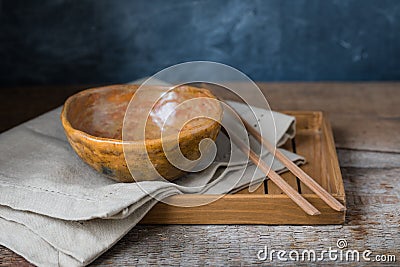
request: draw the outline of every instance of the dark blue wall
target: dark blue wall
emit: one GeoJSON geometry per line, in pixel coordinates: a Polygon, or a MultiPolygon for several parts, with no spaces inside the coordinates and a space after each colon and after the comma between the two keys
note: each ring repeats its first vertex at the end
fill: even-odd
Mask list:
{"type": "Polygon", "coordinates": [[[257,80],[400,80],[400,0],[348,0],[326,1],[320,0],[224,1],[187,1],[183,0],[165,1],[142,0],[138,1],[87,0],[73,1],[58,0],[26,1],[0,0],[0,85],[27,84],[55,84],[124,82],[153,73],[172,64],[193,60],[210,60],[230,64],[257,80]]]}

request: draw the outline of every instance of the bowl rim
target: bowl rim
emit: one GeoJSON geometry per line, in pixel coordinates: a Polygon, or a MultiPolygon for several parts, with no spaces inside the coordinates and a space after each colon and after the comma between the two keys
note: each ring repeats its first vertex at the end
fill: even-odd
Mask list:
{"type": "MultiPolygon", "coordinates": [[[[141,86],[137,84],[114,84],[111,85],[96,87],[83,90],[71,96],[66,100],[64,104],[60,115],[62,124],[66,133],[67,137],[69,137],[69,132],[76,134],[85,138],[92,141],[108,143],[127,145],[134,146],[151,146],[163,144],[161,138],[140,140],[130,141],[124,141],[121,139],[117,139],[98,136],[92,135],[84,131],[74,128],[71,124],[67,117],[71,102],[76,99],[85,95],[99,91],[106,90],[112,90],[117,89],[124,90],[131,90],[133,87],[135,91],[141,86]]],[[[180,132],[179,138],[180,140],[186,138],[190,135],[203,131],[210,127],[217,122],[211,120],[211,122],[196,128],[194,133],[192,129],[188,129],[180,132]]],[[[208,98],[217,99],[217,97],[211,93],[208,89],[196,87],[186,85],[182,85],[192,89],[201,90],[208,98]]],[[[219,102],[219,125],[222,120],[223,111],[222,106],[219,102]]],[[[163,138],[164,142],[170,142],[176,136],[167,136],[163,138]]],[[[164,87],[166,86],[152,85],[148,87],[164,87]]]]}

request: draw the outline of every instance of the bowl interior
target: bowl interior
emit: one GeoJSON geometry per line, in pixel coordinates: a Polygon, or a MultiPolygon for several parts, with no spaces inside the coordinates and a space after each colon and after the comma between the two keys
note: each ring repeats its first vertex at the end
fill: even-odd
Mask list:
{"type": "MultiPolygon", "coordinates": [[[[129,140],[136,141],[138,136],[143,136],[138,133],[140,129],[138,122],[142,118],[146,118],[146,139],[157,139],[161,137],[161,130],[164,124],[172,128],[175,122],[191,118],[199,114],[217,116],[222,113],[220,105],[213,101],[208,101],[215,98],[208,90],[204,89],[187,86],[180,86],[171,91],[167,92],[165,87],[151,87],[144,89],[160,96],[160,98],[153,107],[153,103],[145,98],[139,100],[140,105],[130,106],[129,118],[129,123],[125,127],[129,133],[129,140]],[[180,104],[187,100],[204,97],[209,98],[199,104],[193,105],[187,105],[175,112],[170,112],[180,104]],[[171,115],[167,121],[167,115],[171,115]],[[147,115],[150,109],[152,111],[147,115]]],[[[87,90],[71,97],[67,110],[67,119],[73,128],[81,131],[96,137],[121,140],[124,117],[129,103],[138,87],[135,85],[117,85],[87,90]]],[[[191,121],[182,127],[182,132],[195,128],[204,127],[214,122],[210,119],[200,118],[191,121]]]]}

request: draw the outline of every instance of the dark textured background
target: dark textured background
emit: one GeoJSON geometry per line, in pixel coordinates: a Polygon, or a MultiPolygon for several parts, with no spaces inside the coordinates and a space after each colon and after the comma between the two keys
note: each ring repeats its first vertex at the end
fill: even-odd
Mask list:
{"type": "Polygon", "coordinates": [[[0,0],[0,85],[69,84],[126,82],[155,72],[176,63],[193,60],[211,60],[229,64],[241,70],[254,79],[263,81],[290,80],[400,80],[400,0],[353,0],[321,1],[317,0],[227,1],[179,1],[151,1],[147,0],[131,1],[82,0],[78,1],[53,0],[31,1],[0,0]]]}

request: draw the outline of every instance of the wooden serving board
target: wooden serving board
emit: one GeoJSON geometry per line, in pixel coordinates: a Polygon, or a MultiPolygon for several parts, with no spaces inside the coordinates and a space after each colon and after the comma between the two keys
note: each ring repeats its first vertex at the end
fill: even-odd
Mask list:
{"type": "MultiPolygon", "coordinates": [[[[296,177],[289,172],[281,175],[288,183],[300,193],[322,213],[317,216],[309,216],[293,202],[270,180],[265,181],[257,190],[250,194],[247,188],[235,194],[228,194],[206,205],[194,207],[179,207],[162,203],[157,203],[142,220],[140,224],[262,224],[275,225],[279,224],[298,225],[312,225],[343,224],[345,219],[345,212],[338,212],[332,209],[326,204],[296,177]]],[[[323,187],[342,203],[345,204],[345,195],[342,177],[339,166],[330,123],[322,112],[316,111],[282,111],[282,112],[296,117],[296,138],[290,141],[283,147],[305,157],[308,161],[302,168],[323,187]]],[[[170,203],[189,203],[200,198],[205,200],[216,197],[211,195],[176,195],[169,198],[170,203]]]]}

